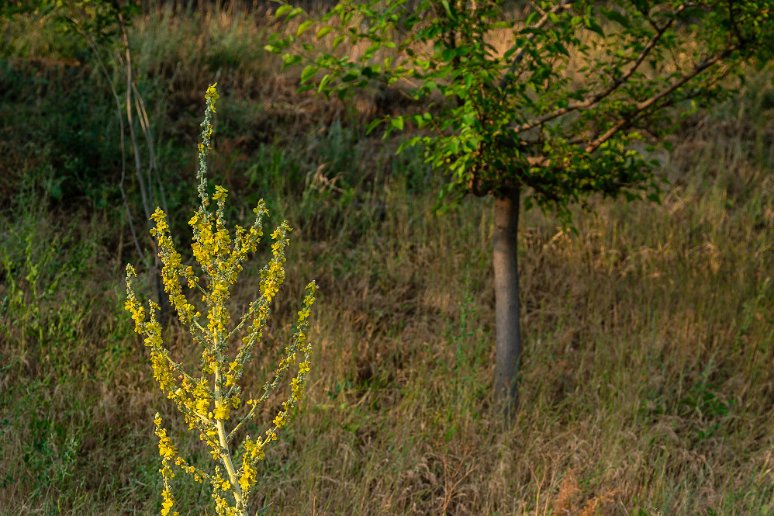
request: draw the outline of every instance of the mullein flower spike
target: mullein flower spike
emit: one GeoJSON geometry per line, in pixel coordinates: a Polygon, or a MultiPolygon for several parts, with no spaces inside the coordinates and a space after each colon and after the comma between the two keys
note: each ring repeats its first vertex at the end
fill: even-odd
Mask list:
{"type": "Polygon", "coordinates": [[[162,329],[157,316],[159,305],[149,300],[145,306],[138,299],[133,286],[136,273],[131,264],[126,267],[126,308],[135,323],[135,331],[144,337],[155,379],[165,396],[174,402],[188,427],[208,449],[215,464],[213,473],[193,465],[181,456],[158,413],[154,421],[162,465],[160,471],[163,481],[161,515],[177,514],[171,484],[177,470],[187,473],[198,483],[209,482],[215,513],[226,515],[246,515],[248,501],[258,482],[257,465],[265,456],[264,449],[288,423],[291,414],[301,400],[310,368],[311,343],[308,339],[309,320],[317,286],[313,281],[307,285],[293,334],[275,370],[256,397],[243,398],[239,382],[256,346],[261,340],[270,316],[270,306],[285,280],[285,252],[289,242],[290,226],[284,221],[272,232],[271,259],[260,271],[258,296],[234,325],[227,306],[234,286],[246,260],[256,251],[263,236],[263,221],[268,212],[262,199],[254,209],[255,219],[249,229],[236,225],[233,231],[227,227],[224,214],[228,190],[218,185],[210,197],[206,178],[208,154],[212,145],[213,123],[219,93],[214,83],[205,94],[206,109],[201,128],[197,174],[199,206],[189,222],[193,232],[192,254],[201,273],[197,275],[193,266],[184,265],[181,254],[176,251],[165,212],[158,208],[151,217],[155,227],[149,231],[158,243],[162,283],[182,326],[188,330],[194,344],[201,348],[201,371],[188,372],[182,363],[175,361],[163,341],[162,329]],[[264,433],[254,438],[248,435],[239,443],[234,442],[239,429],[255,428],[258,410],[291,371],[296,371],[290,381],[290,393],[264,433]]]}

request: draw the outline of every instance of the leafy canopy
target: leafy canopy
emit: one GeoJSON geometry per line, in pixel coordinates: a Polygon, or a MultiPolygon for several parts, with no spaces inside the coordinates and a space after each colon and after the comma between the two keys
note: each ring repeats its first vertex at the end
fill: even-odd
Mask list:
{"type": "Polygon", "coordinates": [[[566,216],[568,203],[582,201],[589,193],[657,198],[658,186],[651,173],[652,164],[645,152],[649,140],[657,140],[674,129],[668,108],[698,106],[723,94],[727,76],[749,57],[764,63],[770,56],[774,33],[767,1],[711,1],[683,2],[670,0],[592,1],[540,1],[519,12],[497,1],[429,0],[343,1],[317,17],[286,3],[273,13],[286,26],[271,37],[266,49],[281,55],[286,65],[304,64],[300,79],[305,88],[344,98],[359,89],[380,85],[398,89],[414,105],[410,112],[381,118],[370,127],[385,123],[387,132],[416,128],[406,145],[423,145],[427,161],[449,175],[444,192],[458,198],[463,193],[505,195],[516,189],[529,194],[527,199],[566,216]]]}

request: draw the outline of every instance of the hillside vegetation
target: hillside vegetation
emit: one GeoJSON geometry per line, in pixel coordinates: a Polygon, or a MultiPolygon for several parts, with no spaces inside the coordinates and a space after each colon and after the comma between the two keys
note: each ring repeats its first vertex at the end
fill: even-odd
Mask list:
{"type": "MultiPolygon", "coordinates": [[[[750,71],[736,94],[711,111],[686,116],[670,150],[657,154],[668,181],[661,204],[600,201],[575,215],[576,233],[535,209],[524,213],[520,240],[525,334],[520,410],[510,429],[490,409],[494,316],[490,266],[491,198],[467,198],[457,208],[436,214],[438,179],[417,153],[394,154],[399,142],[365,134],[367,117],[394,109],[401,100],[379,90],[345,103],[296,92],[298,70],[286,70],[261,48],[266,24],[260,11],[212,8],[198,13],[160,8],[136,17],[128,31],[137,81],[151,123],[157,167],[180,250],[190,235],[186,223],[196,200],[194,178],[197,134],[206,86],[217,79],[222,93],[211,172],[232,194],[231,222],[244,222],[258,198],[265,198],[275,223],[285,217],[295,229],[287,263],[287,282],[249,383],[258,387],[278,356],[306,280],[316,278],[320,291],[311,330],[315,351],[307,398],[283,438],[266,453],[255,510],[292,514],[441,514],[774,514],[774,92],[771,67],[750,71]]],[[[157,390],[144,350],[123,307],[123,275],[127,261],[153,266],[129,151],[123,181],[118,117],[106,76],[121,86],[122,68],[100,64],[82,37],[47,20],[19,17],[3,19],[0,60],[0,507],[3,513],[153,513],[160,507],[160,474],[152,414],[173,415],[173,407],[157,390]],[[124,187],[145,256],[136,254],[120,187],[124,187]]],[[[204,512],[209,492],[180,475],[176,493],[182,511],[204,512]]],[[[172,325],[167,336],[179,357],[196,357],[184,330],[172,325]]],[[[207,461],[178,420],[171,430],[194,458],[207,461]]],[[[258,265],[248,269],[232,303],[241,308],[253,295],[248,279],[258,265]]],[[[265,421],[282,398],[266,407],[265,421]]]]}

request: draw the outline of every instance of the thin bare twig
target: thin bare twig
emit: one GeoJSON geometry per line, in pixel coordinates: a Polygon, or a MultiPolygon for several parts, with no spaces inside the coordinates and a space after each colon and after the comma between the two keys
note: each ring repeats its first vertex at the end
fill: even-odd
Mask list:
{"type": "Polygon", "coordinates": [[[132,85],[135,107],[144,137],[147,143],[148,153],[148,165],[149,185],[155,179],[159,192],[159,201],[165,212],[169,212],[166,202],[166,197],[162,181],[161,180],[157,161],[155,153],[154,142],[149,119],[144,101],[138,89],[135,80],[132,85]]]}
{"type": "MultiPolygon", "coordinates": [[[[123,47],[126,78],[126,95],[125,104],[131,144],[132,144],[135,166],[135,171],[139,185],[142,202],[146,217],[146,221],[150,222],[151,214],[150,196],[152,185],[149,177],[147,186],[143,177],[139,145],[135,130],[133,118],[133,93],[136,89],[134,82],[131,50],[125,22],[120,11],[117,16],[123,47]]],[[[155,289],[159,300],[160,310],[160,318],[163,324],[166,320],[169,312],[169,302],[164,290],[160,274],[154,274],[156,281],[155,289]]],[[[154,269],[161,272],[161,266],[158,246],[154,240],[152,244],[154,249],[154,269]]],[[[147,141],[147,146],[152,146],[152,141],[147,141]]],[[[147,137],[150,133],[144,133],[147,137]]]]}
{"type": "Polygon", "coordinates": [[[133,151],[135,170],[140,190],[141,198],[146,217],[149,221],[151,214],[150,200],[145,181],[142,172],[142,168],[139,145],[134,127],[132,99],[133,70],[128,35],[123,24],[123,20],[119,16],[120,24],[121,38],[123,46],[126,85],[125,100],[125,108],[127,119],[131,144],[133,151]]]}

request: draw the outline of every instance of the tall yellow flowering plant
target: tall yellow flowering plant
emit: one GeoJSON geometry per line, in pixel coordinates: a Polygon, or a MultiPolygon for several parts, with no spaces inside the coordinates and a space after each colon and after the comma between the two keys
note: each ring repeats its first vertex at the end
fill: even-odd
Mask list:
{"type": "Polygon", "coordinates": [[[307,285],[294,332],[275,370],[258,394],[245,400],[239,384],[256,346],[261,340],[270,315],[270,306],[285,278],[284,263],[291,229],[285,221],[272,232],[272,257],[260,272],[259,296],[234,325],[226,305],[246,258],[255,252],[263,234],[263,219],[268,212],[262,200],[254,210],[256,221],[248,228],[236,226],[233,232],[226,227],[223,213],[228,190],[216,185],[214,195],[208,193],[206,174],[218,93],[214,83],[205,93],[206,109],[202,127],[197,176],[200,205],[189,222],[193,230],[192,252],[202,274],[197,275],[192,266],[185,266],[173,243],[165,213],[158,208],[152,216],[155,226],[151,231],[157,242],[163,267],[161,273],[164,287],[183,327],[189,331],[193,341],[201,350],[201,371],[188,373],[181,362],[175,361],[163,343],[161,326],[158,318],[159,306],[150,299],[145,307],[138,299],[133,289],[134,267],[126,265],[127,300],[125,306],[134,319],[136,332],[144,336],[155,378],[164,394],[174,402],[188,426],[208,448],[215,465],[212,470],[202,469],[183,458],[157,413],[154,419],[162,465],[162,515],[172,514],[175,503],[170,482],[178,470],[190,474],[197,483],[209,482],[216,513],[227,515],[247,514],[248,500],[257,483],[257,465],[264,457],[264,449],[287,423],[290,413],[302,398],[309,367],[311,345],[307,337],[310,313],[317,287],[313,281],[307,285]],[[288,397],[266,431],[254,438],[247,434],[238,444],[235,439],[255,419],[259,409],[289,372],[294,372],[288,397]],[[184,283],[187,290],[200,295],[206,318],[184,293],[184,283]]]}

